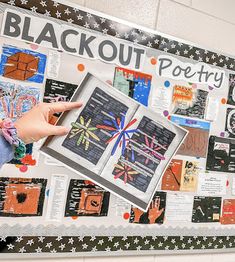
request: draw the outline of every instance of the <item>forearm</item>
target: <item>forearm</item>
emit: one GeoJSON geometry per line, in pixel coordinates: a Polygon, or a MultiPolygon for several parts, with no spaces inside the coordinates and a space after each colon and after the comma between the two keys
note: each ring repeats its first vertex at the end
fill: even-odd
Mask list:
{"type": "Polygon", "coordinates": [[[2,165],[8,162],[13,159],[14,154],[13,147],[8,143],[4,137],[0,134],[0,169],[2,165]]]}

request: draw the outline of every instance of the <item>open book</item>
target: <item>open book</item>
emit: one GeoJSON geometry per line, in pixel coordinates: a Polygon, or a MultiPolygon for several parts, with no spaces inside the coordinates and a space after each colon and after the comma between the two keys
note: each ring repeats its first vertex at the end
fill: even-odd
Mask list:
{"type": "Polygon", "coordinates": [[[88,73],[72,97],[71,101],[83,101],[83,107],[75,111],[66,112],[59,118],[58,125],[63,125],[70,128],[69,134],[63,137],[49,137],[45,142],[41,149],[42,152],[55,158],[73,170],[86,177],[115,194],[130,202],[141,209],[146,210],[157,187],[158,183],[168,164],[187,134],[187,131],[171,122],[166,118],[150,110],[94,76],[88,73]]]}

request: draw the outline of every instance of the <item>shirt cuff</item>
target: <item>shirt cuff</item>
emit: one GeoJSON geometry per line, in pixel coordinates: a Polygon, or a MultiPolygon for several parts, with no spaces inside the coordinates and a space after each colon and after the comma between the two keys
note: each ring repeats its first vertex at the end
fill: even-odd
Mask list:
{"type": "Polygon", "coordinates": [[[5,139],[1,134],[0,137],[0,167],[4,164],[12,160],[14,156],[14,152],[13,148],[5,139]]]}

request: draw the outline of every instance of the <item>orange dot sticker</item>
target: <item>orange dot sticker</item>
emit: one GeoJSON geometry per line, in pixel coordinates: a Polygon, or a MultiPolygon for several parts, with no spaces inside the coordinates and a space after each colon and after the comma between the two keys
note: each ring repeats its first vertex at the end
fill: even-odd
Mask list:
{"type": "Polygon", "coordinates": [[[82,64],[78,64],[77,67],[78,71],[82,72],[83,71],[85,70],[85,66],[82,64]]]}
{"type": "Polygon", "coordinates": [[[151,57],[151,63],[152,65],[156,65],[157,64],[157,60],[154,56],[152,59],[151,57]]]}
{"type": "Polygon", "coordinates": [[[123,214],[123,218],[126,220],[128,220],[130,218],[130,214],[126,212],[126,213],[123,214]]]}
{"type": "Polygon", "coordinates": [[[224,98],[222,98],[221,101],[222,104],[226,104],[227,100],[224,98]]]}

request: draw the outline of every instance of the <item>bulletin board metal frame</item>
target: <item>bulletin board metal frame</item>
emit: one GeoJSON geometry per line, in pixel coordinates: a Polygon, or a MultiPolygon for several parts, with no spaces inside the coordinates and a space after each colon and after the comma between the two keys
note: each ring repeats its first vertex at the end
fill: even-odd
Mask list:
{"type": "MultiPolygon", "coordinates": [[[[215,229],[209,229],[191,230],[183,228],[171,229],[171,233],[166,235],[163,230],[157,231],[155,236],[151,229],[141,233],[129,232],[124,236],[117,235],[118,229],[112,228],[103,228],[103,235],[98,235],[95,228],[86,228],[87,234],[79,234],[79,230],[75,231],[77,235],[74,235],[74,228],[57,228],[58,235],[49,236],[46,228],[42,228],[38,227],[37,230],[31,230],[30,226],[27,228],[28,236],[22,236],[18,230],[14,227],[10,228],[4,225],[0,225],[1,232],[6,232],[0,238],[0,246],[1,258],[12,257],[30,256],[45,257],[49,256],[58,257],[66,256],[67,257],[74,256],[135,255],[140,254],[144,255],[163,254],[189,253],[230,252],[235,252],[235,230],[225,229],[220,236],[214,235],[215,229]],[[36,231],[41,232],[41,234],[36,236],[36,231]]],[[[87,28],[89,15],[92,15],[92,23],[99,22],[99,27],[88,28],[117,38],[172,54],[176,55],[230,70],[235,72],[235,58],[209,50],[198,47],[193,44],[150,30],[111,17],[106,15],[83,8],[79,9],[82,19],[77,19],[77,9],[65,4],[50,0],[45,1],[47,6],[42,5],[40,1],[32,0],[1,0],[2,3],[18,8],[22,8],[29,12],[37,13],[48,16],[75,24],[81,27],[87,28]],[[56,12],[60,12],[60,17],[56,12]]]]}

